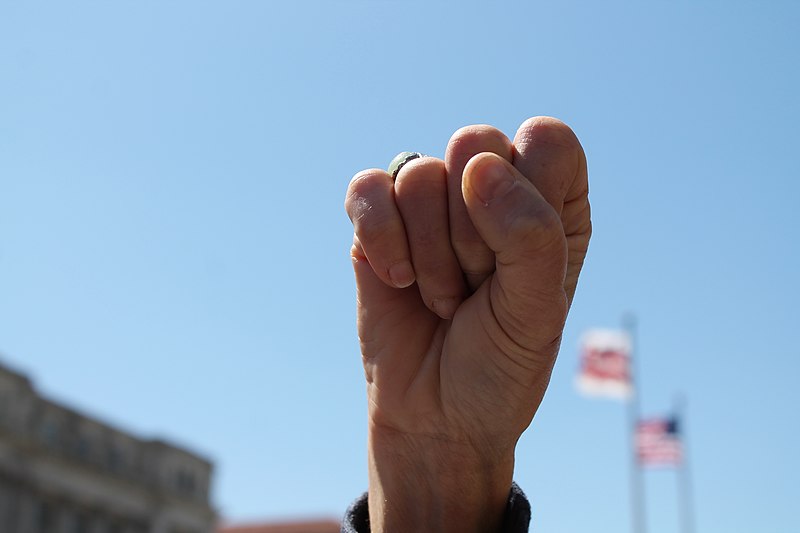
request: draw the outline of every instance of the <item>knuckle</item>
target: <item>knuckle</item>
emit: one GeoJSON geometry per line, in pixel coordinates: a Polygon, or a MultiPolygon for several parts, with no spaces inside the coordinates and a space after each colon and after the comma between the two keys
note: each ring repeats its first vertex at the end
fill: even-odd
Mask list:
{"type": "Polygon", "coordinates": [[[484,124],[478,124],[461,127],[451,136],[451,142],[466,142],[483,139],[489,136],[502,136],[503,134],[496,128],[492,126],[484,124]]]}
{"type": "Polygon", "coordinates": [[[426,196],[441,190],[444,191],[446,184],[446,174],[444,170],[444,162],[440,160],[430,157],[425,157],[419,159],[413,160],[403,167],[398,175],[394,185],[396,194],[398,199],[407,197],[426,196]]]}
{"type": "Polygon", "coordinates": [[[387,184],[391,184],[391,179],[386,172],[379,169],[369,169],[360,172],[353,177],[348,186],[345,199],[346,206],[355,198],[369,196],[382,189],[386,188],[387,184]]]}
{"type": "Polygon", "coordinates": [[[360,172],[353,176],[348,186],[347,194],[349,195],[356,194],[364,188],[375,176],[375,172],[369,170],[365,170],[360,172]]]}
{"type": "Polygon", "coordinates": [[[568,149],[577,153],[583,154],[583,149],[577,137],[571,128],[566,124],[557,118],[546,116],[538,116],[527,119],[519,128],[515,144],[523,143],[524,144],[548,144],[557,146],[568,149]]]}
{"type": "Polygon", "coordinates": [[[461,157],[470,157],[475,154],[482,152],[493,152],[508,158],[511,152],[511,143],[507,136],[498,129],[488,125],[473,125],[460,128],[454,133],[449,141],[447,150],[449,155],[458,155],[461,157]]]}
{"type": "Polygon", "coordinates": [[[345,209],[352,222],[355,224],[357,220],[366,216],[372,209],[373,204],[375,200],[386,194],[386,191],[391,185],[387,183],[383,171],[377,170],[368,170],[360,173],[353,177],[348,187],[344,203],[345,209]]]}

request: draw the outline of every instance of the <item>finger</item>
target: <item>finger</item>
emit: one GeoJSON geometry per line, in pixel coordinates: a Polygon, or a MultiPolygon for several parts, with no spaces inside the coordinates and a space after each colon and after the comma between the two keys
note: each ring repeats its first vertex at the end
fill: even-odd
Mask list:
{"type": "Polygon", "coordinates": [[[465,287],[460,265],[451,246],[448,215],[447,178],[444,161],[431,157],[425,157],[406,164],[399,173],[395,185],[395,198],[404,223],[417,283],[423,300],[428,308],[442,318],[452,318],[464,295],[465,287]]]}
{"type": "Polygon", "coordinates": [[[487,125],[476,125],[462,128],[455,133],[449,141],[445,157],[448,181],[449,218],[452,246],[458,259],[470,290],[474,291],[494,270],[494,254],[482,240],[468,215],[462,192],[462,177],[464,169],[470,159],[478,153],[491,152],[511,161],[513,154],[513,148],[510,140],[499,130],[487,125]]]}
{"type": "Polygon", "coordinates": [[[492,309],[501,328],[514,343],[534,350],[549,346],[559,339],[567,311],[567,298],[563,287],[567,257],[567,244],[557,213],[529,181],[507,161],[493,154],[481,154],[472,158],[464,172],[464,198],[472,220],[481,237],[496,255],[496,270],[492,278],[491,293],[492,309]]]}
{"type": "Polygon", "coordinates": [[[586,253],[591,233],[591,220],[588,196],[588,181],[586,159],[579,141],[571,129],[559,120],[548,117],[535,117],[522,124],[515,136],[513,163],[516,168],[533,183],[535,187],[560,216],[562,225],[567,238],[569,255],[565,286],[570,302],[573,297],[578,278],[586,253]]]}
{"type": "MultiPolygon", "coordinates": [[[[412,312],[421,306],[417,289],[413,286],[400,290],[387,284],[377,274],[367,258],[362,245],[357,236],[354,236],[351,254],[356,283],[358,310],[359,336],[362,343],[362,354],[368,358],[386,348],[380,345],[379,339],[391,339],[403,327],[394,327],[415,314],[412,312]]],[[[405,345],[408,340],[396,338],[395,342],[405,345]]]]}
{"type": "Polygon", "coordinates": [[[434,315],[426,310],[415,285],[402,289],[393,288],[379,279],[367,260],[357,236],[350,251],[356,280],[357,298],[358,333],[365,374],[369,387],[380,389],[385,396],[403,398],[411,383],[426,364],[438,364],[438,359],[427,357],[432,341],[436,337],[440,322],[434,315]]]}
{"type": "Polygon", "coordinates": [[[383,170],[373,169],[359,173],[350,181],[345,201],[345,208],[353,224],[355,234],[361,244],[365,256],[378,278],[388,285],[399,288],[407,287],[415,281],[404,225],[394,199],[394,189],[391,177],[383,170]]]}
{"type": "MultiPolygon", "coordinates": [[[[358,309],[359,313],[373,313],[375,308],[385,307],[389,309],[395,309],[398,301],[403,298],[403,291],[385,283],[377,274],[367,258],[362,245],[357,236],[354,235],[350,256],[353,266],[356,282],[358,309]]],[[[373,319],[372,328],[364,332],[367,334],[374,333],[374,321],[373,319]]]]}

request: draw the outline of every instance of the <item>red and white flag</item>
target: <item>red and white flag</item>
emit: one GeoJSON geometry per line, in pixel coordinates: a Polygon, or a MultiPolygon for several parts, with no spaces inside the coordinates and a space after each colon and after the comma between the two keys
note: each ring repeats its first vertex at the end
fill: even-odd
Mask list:
{"type": "Polygon", "coordinates": [[[603,329],[594,329],[586,332],[581,338],[581,368],[576,380],[576,388],[584,394],[591,396],[602,396],[620,399],[628,398],[633,392],[630,363],[631,349],[631,340],[629,334],[623,331],[603,329]]]}
{"type": "Polygon", "coordinates": [[[653,418],[639,421],[636,428],[635,443],[638,461],[642,466],[676,466],[681,464],[682,458],[682,446],[677,419],[673,418],[653,418]]]}

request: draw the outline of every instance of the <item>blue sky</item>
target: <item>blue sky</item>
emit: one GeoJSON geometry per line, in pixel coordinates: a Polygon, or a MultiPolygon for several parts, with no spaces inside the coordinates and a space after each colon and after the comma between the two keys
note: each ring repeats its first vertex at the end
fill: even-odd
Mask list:
{"type": "MultiPolygon", "coordinates": [[[[795,531],[800,439],[798,408],[800,273],[797,152],[800,117],[800,8],[793,2],[472,3],[346,2],[0,2],[0,351],[3,361],[31,374],[43,393],[145,436],[162,436],[208,455],[218,466],[213,500],[225,518],[243,520],[338,515],[366,487],[364,386],[355,331],[353,282],[348,256],[351,229],[341,205],[349,177],[362,168],[385,165],[398,151],[410,149],[441,156],[452,131],[470,123],[490,123],[511,134],[526,117],[542,114],[560,117],[573,127],[587,150],[595,232],[548,396],[518,448],[517,479],[532,499],[536,532],[616,532],[629,530],[625,412],[619,403],[581,398],[573,390],[579,334],[589,326],[616,326],[626,310],[637,314],[644,414],[665,413],[678,391],[688,398],[688,430],[699,532],[795,531]]],[[[650,533],[677,532],[675,473],[663,470],[646,474],[650,533]]]]}

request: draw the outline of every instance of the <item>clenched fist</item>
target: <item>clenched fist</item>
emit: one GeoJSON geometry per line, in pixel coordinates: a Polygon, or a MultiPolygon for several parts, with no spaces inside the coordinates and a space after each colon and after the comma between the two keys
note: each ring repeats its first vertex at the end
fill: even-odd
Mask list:
{"type": "Polygon", "coordinates": [[[559,348],[563,328],[590,239],[591,228],[585,155],[577,138],[567,126],[553,118],[537,117],[523,123],[513,141],[491,126],[469,126],[455,133],[448,144],[444,160],[426,156],[406,163],[394,179],[387,172],[374,169],[361,172],[351,180],[344,204],[355,229],[352,256],[357,286],[358,328],[367,383],[369,422],[369,514],[373,532],[499,531],[512,481],[515,443],[530,423],[544,395],[559,348]]]}

